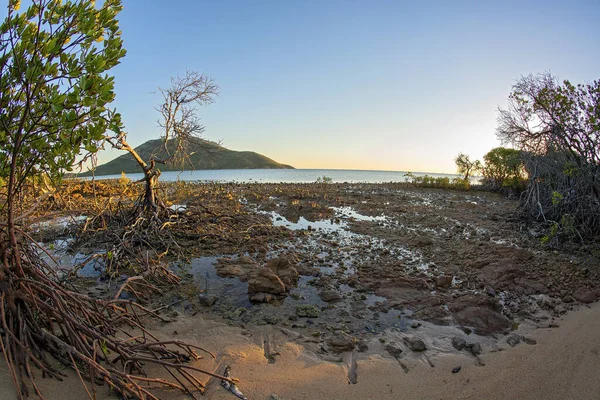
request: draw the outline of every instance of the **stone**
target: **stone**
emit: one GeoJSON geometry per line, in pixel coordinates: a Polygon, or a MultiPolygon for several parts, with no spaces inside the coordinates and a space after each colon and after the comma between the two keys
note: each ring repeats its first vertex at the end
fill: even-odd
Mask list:
{"type": "Polygon", "coordinates": [[[596,290],[589,290],[579,289],[574,292],[573,292],[572,296],[578,301],[586,304],[591,303],[597,300],[600,296],[600,291],[596,290]]]}
{"type": "Polygon", "coordinates": [[[482,350],[480,343],[476,342],[468,344],[467,345],[473,355],[476,356],[480,354],[481,354],[482,350]]]}
{"type": "Polygon", "coordinates": [[[275,295],[281,295],[286,293],[286,287],[279,277],[270,269],[266,268],[262,268],[252,274],[248,281],[248,294],[263,293],[267,293],[275,295]]]}
{"type": "Polygon", "coordinates": [[[199,294],[198,299],[199,304],[208,307],[212,306],[216,301],[217,297],[213,295],[199,294]]]}
{"type": "Polygon", "coordinates": [[[411,328],[416,329],[420,327],[421,325],[421,323],[415,321],[411,323],[411,328]]]}
{"type": "Polygon", "coordinates": [[[316,306],[312,305],[304,304],[306,305],[298,305],[296,308],[296,314],[298,317],[317,318],[319,315],[320,311],[316,306]]]}
{"type": "Polygon", "coordinates": [[[457,373],[461,370],[461,366],[456,366],[458,367],[454,367],[452,370],[452,373],[457,373]]]}
{"type": "Polygon", "coordinates": [[[345,333],[341,332],[342,333],[337,333],[327,338],[326,342],[332,352],[336,353],[340,353],[348,351],[352,351],[356,346],[356,340],[351,336],[345,333]]]}
{"type": "Polygon", "coordinates": [[[249,297],[249,300],[254,303],[269,303],[276,298],[272,295],[268,293],[264,293],[260,293],[254,294],[249,297]]]}
{"type": "Polygon", "coordinates": [[[453,277],[448,275],[441,275],[437,277],[436,282],[436,286],[439,288],[448,288],[452,285],[453,277]]]}
{"type": "Polygon", "coordinates": [[[367,351],[369,347],[368,346],[366,341],[364,340],[359,340],[358,339],[357,344],[358,351],[363,353],[367,351]]]}
{"type": "Polygon", "coordinates": [[[524,336],[521,338],[523,342],[529,345],[536,345],[537,343],[538,342],[534,339],[526,336],[524,336]]]}
{"type": "Polygon", "coordinates": [[[456,321],[461,325],[473,327],[476,334],[481,335],[489,335],[495,333],[507,333],[511,327],[511,323],[506,317],[501,314],[484,307],[478,307],[470,306],[458,311],[455,315],[456,321]]]}
{"type": "Polygon", "coordinates": [[[565,303],[571,303],[576,300],[571,295],[567,295],[563,297],[562,300],[565,303]]]}
{"type": "Polygon", "coordinates": [[[399,358],[403,352],[403,350],[398,346],[391,344],[389,344],[385,346],[385,350],[392,356],[395,358],[399,358]]]}
{"type": "Polygon", "coordinates": [[[274,316],[270,315],[265,315],[263,318],[264,321],[268,324],[273,325],[277,324],[280,320],[280,319],[274,316]]]}
{"type": "Polygon", "coordinates": [[[266,267],[272,271],[277,275],[288,290],[293,287],[297,284],[299,278],[299,274],[292,261],[288,258],[279,257],[270,260],[266,262],[266,267]]]}
{"type": "Polygon", "coordinates": [[[332,302],[336,302],[341,300],[342,296],[337,292],[333,290],[327,289],[325,290],[324,290],[319,293],[319,297],[324,301],[329,303],[332,302]]]}
{"type": "Polygon", "coordinates": [[[512,347],[514,347],[521,342],[521,338],[517,335],[511,334],[513,335],[509,335],[506,339],[506,343],[510,345],[512,347]]]}
{"type": "Polygon", "coordinates": [[[415,352],[421,352],[427,350],[427,348],[424,342],[420,338],[414,337],[410,337],[412,338],[404,338],[405,345],[406,344],[409,348],[409,349],[415,352]]]}
{"type": "Polygon", "coordinates": [[[453,337],[451,340],[452,345],[455,349],[459,351],[463,350],[466,346],[466,342],[464,339],[457,337],[453,337]]]}

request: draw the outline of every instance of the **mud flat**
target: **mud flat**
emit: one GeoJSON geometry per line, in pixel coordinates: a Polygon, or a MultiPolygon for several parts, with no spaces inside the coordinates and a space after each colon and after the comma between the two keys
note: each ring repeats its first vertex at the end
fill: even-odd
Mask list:
{"type": "MultiPolygon", "coordinates": [[[[515,217],[517,202],[492,193],[421,189],[402,184],[212,184],[192,187],[192,194],[175,199],[183,214],[209,208],[214,215],[227,214],[235,224],[221,226],[223,241],[189,241],[195,252],[189,263],[175,262],[172,267],[186,277],[184,286],[157,299],[157,306],[170,305],[162,311],[172,322],[153,326],[160,337],[190,340],[217,352],[217,360],[202,360],[203,366],[220,370],[229,364],[245,395],[252,399],[377,398],[532,398],[599,398],[599,348],[600,310],[595,302],[600,296],[598,249],[593,246],[576,246],[551,249],[542,243],[540,229],[515,217]]],[[[48,251],[67,265],[77,264],[69,256],[83,258],[84,250],[71,247],[66,237],[54,238],[48,251]]],[[[92,294],[110,293],[96,277],[83,273],[84,287],[92,294]]],[[[235,398],[216,382],[209,382],[208,398],[235,398]]],[[[179,394],[165,393],[164,398],[182,398],[179,394]]],[[[43,384],[63,386],[46,379],[43,384]]]]}

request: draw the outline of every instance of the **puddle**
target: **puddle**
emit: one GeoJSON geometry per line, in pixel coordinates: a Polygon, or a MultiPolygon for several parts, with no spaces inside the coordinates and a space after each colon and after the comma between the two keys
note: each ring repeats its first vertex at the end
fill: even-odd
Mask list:
{"type": "Polygon", "coordinates": [[[75,216],[63,216],[55,217],[51,219],[43,221],[36,222],[30,225],[34,232],[42,229],[53,228],[65,228],[72,224],[76,224],[80,223],[84,221],[88,218],[86,215],[77,215],[75,216]]]}
{"type": "Polygon", "coordinates": [[[73,254],[69,253],[69,245],[74,239],[59,239],[49,243],[38,243],[37,252],[46,263],[52,268],[67,273],[71,271],[75,268],[78,268],[77,273],[79,276],[91,278],[99,277],[105,266],[103,260],[92,255],[77,253],[73,254]]]}
{"type": "Polygon", "coordinates": [[[347,218],[354,219],[359,221],[380,222],[385,222],[389,219],[384,215],[378,216],[367,216],[359,213],[350,207],[332,207],[336,214],[336,217],[341,218],[347,218]]]}
{"type": "Polygon", "coordinates": [[[244,307],[248,308],[252,307],[252,303],[248,300],[248,284],[236,278],[225,278],[218,275],[215,268],[218,258],[216,257],[202,257],[192,259],[190,264],[181,267],[194,276],[194,280],[198,283],[200,289],[208,296],[216,296],[221,301],[226,301],[237,307],[244,307]]]}
{"type": "Polygon", "coordinates": [[[345,222],[336,223],[332,220],[321,220],[312,222],[302,217],[300,217],[298,222],[295,223],[290,221],[276,212],[272,211],[270,212],[261,212],[264,214],[270,215],[274,226],[283,226],[291,230],[318,230],[326,232],[345,232],[347,225],[345,222]]]}

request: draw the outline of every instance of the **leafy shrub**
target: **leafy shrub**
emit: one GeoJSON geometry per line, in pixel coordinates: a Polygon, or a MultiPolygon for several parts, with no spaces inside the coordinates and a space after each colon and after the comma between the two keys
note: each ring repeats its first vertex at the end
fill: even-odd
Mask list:
{"type": "Polygon", "coordinates": [[[406,181],[418,187],[429,188],[433,188],[457,190],[470,190],[470,183],[468,179],[459,178],[455,178],[451,179],[448,177],[435,177],[427,175],[421,176],[416,176],[410,172],[405,175],[406,181]]]}
{"type": "Polygon", "coordinates": [[[325,176],[321,176],[323,177],[318,177],[316,181],[317,184],[329,184],[333,182],[333,180],[331,177],[325,176]]]}
{"type": "Polygon", "coordinates": [[[492,190],[511,190],[521,192],[526,188],[527,182],[527,175],[523,159],[524,151],[509,148],[500,147],[490,150],[484,157],[484,164],[482,171],[484,179],[483,184],[488,188],[492,190]]]}

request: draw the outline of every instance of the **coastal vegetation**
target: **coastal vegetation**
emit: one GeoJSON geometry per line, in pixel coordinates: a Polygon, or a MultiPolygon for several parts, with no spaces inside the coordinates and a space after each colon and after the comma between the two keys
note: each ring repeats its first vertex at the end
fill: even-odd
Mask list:
{"type": "MultiPolygon", "coordinates": [[[[156,153],[156,148],[145,160],[126,140],[126,134],[121,126],[117,126],[117,131],[115,135],[105,137],[106,142],[114,148],[128,152],[144,175],[145,191],[143,197],[138,200],[138,211],[150,215],[156,216],[165,209],[161,201],[157,199],[155,190],[161,172],[157,164],[178,166],[182,171],[189,162],[190,146],[202,147],[205,142],[198,141],[205,128],[197,114],[196,107],[212,103],[218,92],[218,88],[210,78],[195,71],[187,71],[184,77],[175,77],[171,79],[171,85],[168,89],[158,88],[164,100],[157,108],[160,114],[159,125],[162,131],[159,140],[161,154],[156,153]]],[[[119,172],[129,172],[123,170],[119,172]]]]}
{"type": "MultiPolygon", "coordinates": [[[[156,398],[147,383],[179,389],[189,394],[194,390],[202,390],[202,385],[189,371],[202,372],[184,363],[198,357],[199,347],[177,341],[161,342],[144,328],[142,317],[157,315],[137,302],[124,300],[118,297],[98,299],[82,293],[66,282],[64,274],[50,266],[42,255],[45,251],[31,236],[31,223],[44,209],[41,205],[54,196],[60,198],[60,191],[35,192],[35,187],[49,179],[57,185],[64,173],[74,169],[74,165],[90,159],[107,140],[107,132],[112,131],[116,138],[122,138],[120,114],[108,107],[115,97],[113,69],[125,55],[117,18],[122,6],[120,0],[106,0],[97,6],[94,1],[64,2],[52,0],[35,1],[25,10],[20,11],[21,1],[9,0],[8,15],[0,27],[0,149],[0,176],[4,185],[1,191],[0,244],[0,348],[19,400],[34,395],[44,398],[36,380],[40,375],[63,380],[65,367],[75,370],[85,387],[84,378],[92,383],[88,396],[96,393],[95,385],[101,383],[123,397],[156,398]],[[168,370],[174,381],[148,378],[145,367],[152,364],[168,370]]],[[[123,287],[133,288],[140,278],[124,281],[123,287]]]]}
{"type": "Polygon", "coordinates": [[[560,81],[549,73],[520,77],[509,96],[508,106],[499,110],[497,135],[501,139],[512,144],[521,151],[522,168],[519,163],[518,171],[526,170],[528,182],[520,207],[525,216],[544,222],[551,229],[552,241],[555,245],[560,236],[580,239],[591,238],[600,233],[600,81],[575,85],[567,80],[560,81]]]}
{"type": "MultiPolygon", "coordinates": [[[[592,243],[600,232],[600,82],[575,85],[546,74],[521,77],[510,94],[508,108],[499,110],[498,137],[515,148],[495,147],[479,161],[461,153],[454,160],[460,177],[405,174],[407,182],[340,184],[324,174],[311,183],[295,184],[160,182],[161,172],[198,168],[292,168],[256,153],[231,151],[200,137],[205,132],[196,108],[212,103],[219,90],[210,78],[193,70],[172,79],[170,88],[160,89],[160,137],[133,148],[128,142],[121,116],[111,105],[115,97],[114,70],[126,54],[119,26],[120,0],[63,2],[56,0],[36,0],[24,11],[19,0],[9,0],[8,14],[0,30],[0,349],[18,398],[45,397],[38,377],[78,379],[91,400],[101,384],[121,399],[160,399],[164,390],[175,390],[196,399],[209,385],[198,376],[215,378],[238,398],[244,398],[230,375],[231,365],[210,364],[218,357],[198,344],[205,332],[190,326],[189,318],[175,329],[167,324],[203,313],[239,329],[248,346],[262,346],[257,358],[268,365],[284,354],[275,349],[265,325],[327,360],[342,363],[348,354],[348,382],[357,383],[357,357],[369,349],[391,357],[405,373],[410,356],[433,367],[441,348],[466,357],[481,367],[482,346],[497,349],[500,341],[512,347],[522,342],[533,345],[536,341],[518,328],[521,323],[548,327],[575,304],[586,304],[600,299],[597,244],[592,243]],[[126,153],[89,173],[121,175],[111,180],[63,179],[91,160],[106,146],[126,153]],[[556,250],[565,238],[593,244],[595,253],[579,247],[567,253],[556,250]],[[144,173],[137,183],[126,174],[144,173]],[[518,204],[523,218],[515,218],[518,204]],[[196,342],[179,340],[184,334],[196,342]]],[[[233,358],[246,358],[245,349],[237,348],[233,358]]]]}

